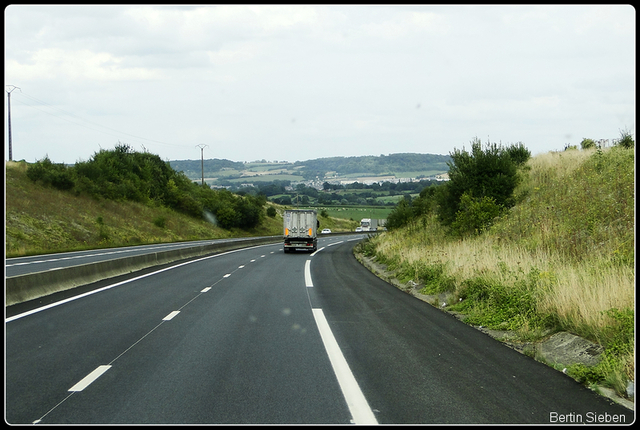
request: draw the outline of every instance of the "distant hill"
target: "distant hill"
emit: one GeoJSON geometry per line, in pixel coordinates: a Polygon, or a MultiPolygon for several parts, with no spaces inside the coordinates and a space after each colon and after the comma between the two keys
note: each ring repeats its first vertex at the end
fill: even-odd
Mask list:
{"type": "Polygon", "coordinates": [[[201,178],[204,169],[204,176],[209,184],[214,184],[218,181],[227,181],[251,176],[253,180],[293,179],[299,178],[300,180],[314,178],[324,179],[328,172],[332,177],[358,174],[371,176],[384,175],[408,176],[397,174],[411,172],[418,176],[429,176],[448,172],[447,162],[451,161],[451,157],[447,155],[409,153],[399,153],[385,156],[332,157],[292,162],[269,162],[265,160],[248,163],[236,162],[224,159],[192,160],[183,160],[169,161],[171,167],[177,171],[183,171],[187,177],[195,180],[201,178]],[[279,174],[278,178],[272,177],[279,174]]]}
{"type": "Polygon", "coordinates": [[[409,153],[389,154],[391,155],[348,157],[339,157],[323,158],[294,163],[295,166],[300,166],[303,171],[335,172],[339,174],[367,173],[376,174],[381,174],[401,172],[411,172],[431,170],[440,170],[445,173],[448,169],[447,162],[451,161],[451,157],[442,155],[409,153]]]}
{"type": "Polygon", "coordinates": [[[219,172],[225,169],[229,169],[241,171],[246,167],[243,162],[236,162],[224,159],[208,159],[206,160],[178,160],[169,162],[172,168],[178,172],[183,171],[190,179],[201,177],[202,169],[208,174],[212,173],[219,172]]]}

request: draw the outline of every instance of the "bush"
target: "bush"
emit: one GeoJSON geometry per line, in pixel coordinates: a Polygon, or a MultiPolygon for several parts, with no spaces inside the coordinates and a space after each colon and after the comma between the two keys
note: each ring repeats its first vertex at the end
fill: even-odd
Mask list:
{"type": "Polygon", "coordinates": [[[275,217],[277,213],[276,209],[272,206],[271,206],[267,208],[266,212],[269,217],[273,218],[275,217]]]}
{"type": "Polygon", "coordinates": [[[485,197],[491,198],[496,205],[506,208],[512,207],[516,203],[512,193],[520,181],[517,172],[518,165],[528,158],[528,151],[520,144],[507,148],[489,143],[483,150],[480,140],[476,139],[471,144],[472,148],[470,152],[455,150],[451,156],[453,161],[449,165],[449,181],[445,184],[446,192],[437,193],[439,218],[444,225],[449,226],[455,222],[462,205],[462,196],[466,193],[478,199],[485,197]]]}
{"type": "Polygon", "coordinates": [[[505,149],[506,153],[517,166],[524,166],[531,157],[531,152],[520,142],[510,146],[505,149]]]}
{"type": "Polygon", "coordinates": [[[403,199],[396,206],[389,214],[385,225],[387,229],[392,230],[407,225],[413,218],[413,212],[410,204],[407,200],[403,199]]]}
{"type": "Polygon", "coordinates": [[[159,216],[155,218],[154,217],[153,224],[156,226],[160,228],[165,228],[166,224],[166,218],[162,216],[159,216]]]}
{"type": "Polygon", "coordinates": [[[625,130],[620,132],[622,137],[618,140],[617,145],[622,147],[626,149],[630,149],[635,147],[635,143],[630,132],[629,132],[625,130]]]}
{"type": "Polygon", "coordinates": [[[55,164],[47,157],[29,166],[26,173],[28,178],[35,182],[39,182],[45,185],[48,185],[61,190],[71,190],[75,184],[73,171],[65,166],[64,164],[55,164]]]}
{"type": "Polygon", "coordinates": [[[500,215],[502,210],[501,206],[497,205],[492,197],[473,198],[469,193],[464,193],[461,199],[460,208],[456,215],[456,220],[451,224],[451,229],[454,234],[463,235],[475,235],[480,234],[487,230],[500,215]]]}
{"type": "Polygon", "coordinates": [[[588,149],[592,149],[596,148],[597,145],[596,144],[592,139],[585,138],[581,141],[580,145],[581,149],[585,150],[588,149]]]}
{"type": "Polygon", "coordinates": [[[27,175],[33,182],[37,181],[64,190],[73,190],[76,194],[85,193],[93,197],[114,200],[128,200],[156,206],[163,206],[199,218],[203,217],[204,210],[217,214],[220,225],[226,228],[253,228],[260,224],[266,199],[265,195],[239,197],[226,190],[215,190],[195,184],[182,172],[177,172],[158,156],[146,152],[140,153],[133,151],[129,145],[119,143],[114,150],[99,150],[89,161],[77,163],[72,167],[52,163],[48,157],[30,166],[27,171],[27,175]]]}
{"type": "Polygon", "coordinates": [[[220,227],[228,229],[237,226],[239,222],[239,217],[237,213],[236,213],[234,209],[228,206],[223,206],[217,210],[215,214],[218,221],[220,227]]]}

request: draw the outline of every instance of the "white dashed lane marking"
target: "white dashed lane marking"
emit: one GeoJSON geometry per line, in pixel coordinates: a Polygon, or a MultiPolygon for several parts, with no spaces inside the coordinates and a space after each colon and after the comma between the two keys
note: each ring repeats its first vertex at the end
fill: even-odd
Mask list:
{"type": "Polygon", "coordinates": [[[82,391],[110,368],[111,368],[111,365],[100,365],[94,370],[90,373],[84,378],[67,391],[73,392],[77,392],[82,391]]]}

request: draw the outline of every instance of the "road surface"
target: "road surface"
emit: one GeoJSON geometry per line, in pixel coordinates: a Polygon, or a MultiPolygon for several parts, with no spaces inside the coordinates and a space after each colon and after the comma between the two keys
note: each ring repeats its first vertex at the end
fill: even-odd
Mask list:
{"type": "Polygon", "coordinates": [[[90,286],[97,293],[43,308],[32,302],[8,307],[6,323],[6,421],[12,424],[116,423],[173,424],[293,424],[494,423],[633,422],[634,413],[590,391],[567,376],[510,349],[469,326],[373,276],[355,260],[351,251],[359,236],[334,236],[320,239],[318,252],[284,254],[280,244],[253,247],[149,270],[90,286]]]}

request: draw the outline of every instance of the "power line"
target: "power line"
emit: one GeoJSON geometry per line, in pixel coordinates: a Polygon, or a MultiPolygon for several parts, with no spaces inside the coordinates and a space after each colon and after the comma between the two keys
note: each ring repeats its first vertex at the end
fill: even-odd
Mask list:
{"type": "Polygon", "coordinates": [[[126,135],[134,138],[165,145],[180,147],[184,147],[184,145],[160,141],[139,136],[128,133],[109,127],[97,123],[81,117],[45,102],[27,94],[21,91],[21,95],[25,96],[26,98],[46,107],[59,112],[71,118],[68,118],[42,109],[37,106],[18,100],[18,102],[22,104],[43,112],[60,119],[71,123],[80,126],[115,137],[120,137],[119,135],[126,135]],[[118,135],[102,130],[93,127],[76,121],[84,122],[119,134],[118,135]]]}

